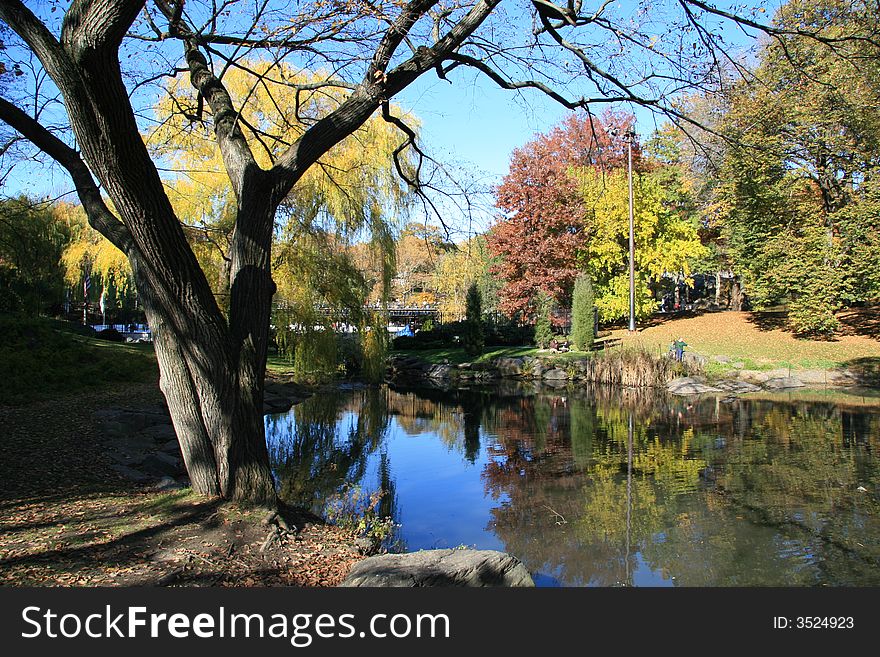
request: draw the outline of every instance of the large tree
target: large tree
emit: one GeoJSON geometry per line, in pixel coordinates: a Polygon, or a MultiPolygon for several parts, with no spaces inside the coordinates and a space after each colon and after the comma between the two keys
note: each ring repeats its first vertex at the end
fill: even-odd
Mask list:
{"type": "MultiPolygon", "coordinates": [[[[756,73],[766,83],[760,86],[740,84],[732,88],[720,125],[731,145],[726,149],[713,195],[723,217],[724,233],[737,273],[741,274],[756,308],[788,303],[790,326],[801,334],[832,334],[838,325],[833,312],[843,303],[874,298],[880,291],[865,285],[878,261],[864,258],[864,245],[877,239],[876,219],[869,210],[871,190],[880,161],[880,76],[877,71],[880,41],[875,37],[831,49],[821,41],[791,34],[762,48],[756,73]]],[[[836,0],[792,0],[780,10],[777,20],[780,26],[809,25],[830,41],[854,27],[870,22],[877,31],[876,13],[857,3],[843,3],[836,0]]]]}
{"type": "MultiPolygon", "coordinates": [[[[195,491],[256,504],[276,504],[276,491],[269,465],[261,408],[272,296],[271,249],[276,210],[314,165],[377,112],[401,130],[401,149],[413,143],[414,132],[387,102],[425,73],[460,81],[459,69],[469,68],[510,90],[538,90],[571,108],[617,101],[658,108],[681,121],[673,95],[714,83],[724,44],[721,28],[725,20],[755,26],[753,19],[734,17],[700,0],[682,0],[678,17],[667,11],[646,14],[636,6],[573,2],[562,8],[544,0],[517,5],[499,0],[332,2],[135,0],[60,0],[28,6],[20,0],[0,0],[0,23],[6,28],[0,82],[0,119],[67,170],[91,224],[127,256],[140,299],[154,333],[163,389],[195,491]],[[173,108],[198,122],[210,121],[235,200],[228,272],[229,301],[227,313],[218,305],[165,189],[160,168],[144,144],[138,122],[149,85],[164,76],[186,75],[196,94],[196,107],[173,108]],[[344,94],[307,114],[305,132],[284,134],[285,149],[262,167],[251,148],[262,148],[267,127],[246,122],[239,111],[247,99],[229,94],[223,76],[257,51],[307,70],[325,70],[322,79],[303,84],[290,80],[295,90],[342,89],[344,94]]],[[[273,72],[251,71],[253,90],[273,72]]],[[[398,172],[414,186],[414,175],[401,165],[398,172]]]]}

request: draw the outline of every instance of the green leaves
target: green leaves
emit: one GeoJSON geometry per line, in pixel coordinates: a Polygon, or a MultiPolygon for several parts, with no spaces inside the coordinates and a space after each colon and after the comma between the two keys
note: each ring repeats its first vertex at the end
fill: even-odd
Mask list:
{"type": "MultiPolygon", "coordinates": [[[[584,247],[579,253],[579,262],[591,276],[595,284],[596,304],[603,322],[625,317],[629,311],[628,246],[629,223],[628,216],[628,184],[626,170],[619,170],[603,173],[590,167],[572,171],[579,181],[585,210],[584,225],[587,236],[584,247]]],[[[637,315],[644,317],[654,311],[656,305],[649,286],[659,281],[665,273],[680,274],[687,278],[691,274],[690,259],[703,257],[708,251],[701,243],[695,225],[689,216],[678,211],[671,203],[672,195],[680,190],[661,184],[659,176],[653,173],[634,175],[634,232],[636,248],[636,293],[637,315]]]]}

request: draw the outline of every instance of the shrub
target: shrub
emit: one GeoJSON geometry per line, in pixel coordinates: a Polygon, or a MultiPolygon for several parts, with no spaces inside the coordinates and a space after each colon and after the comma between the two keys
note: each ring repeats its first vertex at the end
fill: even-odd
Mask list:
{"type": "Polygon", "coordinates": [[[573,294],[572,338],[575,348],[581,351],[587,351],[591,349],[595,338],[594,331],[594,295],[591,278],[588,273],[583,273],[576,279],[573,294]]]}
{"type": "Polygon", "coordinates": [[[537,315],[534,332],[534,336],[535,342],[539,348],[546,348],[549,344],[553,337],[551,318],[552,301],[552,297],[544,291],[540,291],[536,297],[537,315]]]}
{"type": "Polygon", "coordinates": [[[795,334],[801,336],[805,336],[831,338],[839,328],[840,324],[834,313],[833,305],[814,298],[802,297],[790,304],[788,312],[788,320],[795,334]]]}
{"type": "Polygon", "coordinates": [[[472,283],[468,289],[466,299],[466,318],[464,324],[462,336],[462,344],[467,354],[471,356],[475,356],[482,353],[485,345],[485,338],[482,320],[481,301],[481,296],[476,283],[472,283]]]}

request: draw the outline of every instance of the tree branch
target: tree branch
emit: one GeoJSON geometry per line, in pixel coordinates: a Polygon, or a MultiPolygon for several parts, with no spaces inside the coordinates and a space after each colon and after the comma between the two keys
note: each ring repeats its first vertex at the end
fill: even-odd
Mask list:
{"type": "Polygon", "coordinates": [[[7,100],[0,97],[0,118],[65,168],[71,176],[81,202],[86,212],[90,224],[123,252],[128,253],[132,244],[130,234],[121,221],[112,214],[105,204],[89,170],[77,152],[62,141],[34,119],[7,100]]]}
{"type": "Polygon", "coordinates": [[[61,42],[66,50],[76,61],[93,54],[109,54],[115,57],[122,40],[144,6],[146,0],[74,0],[64,17],[61,34],[61,42]]]}

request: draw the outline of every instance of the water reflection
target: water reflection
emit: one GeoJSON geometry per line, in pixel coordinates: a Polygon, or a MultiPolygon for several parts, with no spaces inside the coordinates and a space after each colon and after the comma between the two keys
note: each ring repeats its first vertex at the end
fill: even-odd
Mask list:
{"type": "Polygon", "coordinates": [[[284,500],[313,506],[348,482],[384,492],[382,512],[400,522],[399,537],[408,549],[469,545],[508,551],[523,560],[541,583],[571,586],[880,584],[880,460],[880,404],[856,398],[800,399],[793,397],[681,400],[637,390],[556,388],[508,382],[494,387],[453,390],[368,388],[317,395],[287,414],[266,419],[270,449],[284,500]]]}

